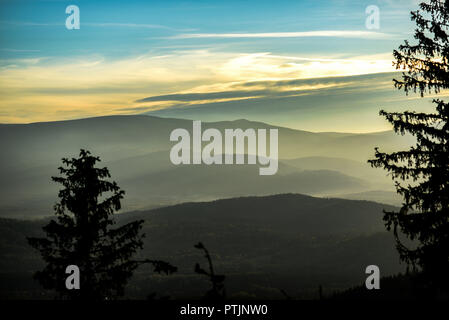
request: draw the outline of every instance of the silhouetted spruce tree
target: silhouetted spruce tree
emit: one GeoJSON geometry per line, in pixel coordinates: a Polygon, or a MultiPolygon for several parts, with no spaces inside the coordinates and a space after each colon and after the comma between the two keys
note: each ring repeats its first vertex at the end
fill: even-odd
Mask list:
{"type": "Polygon", "coordinates": [[[43,228],[46,234],[46,238],[28,238],[29,244],[40,251],[43,259],[46,263],[44,270],[37,272],[34,277],[47,289],[55,289],[62,299],[84,299],[93,300],[114,299],[124,294],[124,288],[127,282],[140,262],[130,259],[143,245],[141,231],[143,220],[135,221],[114,229],[110,227],[115,223],[113,217],[114,211],[119,210],[124,193],[116,183],[105,180],[110,177],[108,169],[95,167],[96,162],[101,160],[97,157],[92,156],[89,151],[81,150],[79,158],[63,159],[64,167],[59,168],[62,177],[52,177],[53,181],[60,183],[63,187],[59,192],[60,201],[54,207],[57,218],[43,228]],[[80,270],[80,290],[68,290],[65,286],[66,277],[65,270],[68,265],[77,265],[80,270]]]}
{"type": "MultiPolygon", "coordinates": [[[[384,212],[384,219],[388,230],[393,229],[400,257],[412,270],[419,271],[426,281],[426,286],[434,289],[449,288],[449,136],[449,104],[441,100],[432,100],[436,110],[431,113],[379,111],[393,126],[395,132],[402,134],[409,133],[418,139],[416,145],[407,150],[390,153],[383,153],[376,148],[375,159],[369,161],[373,167],[382,167],[390,172],[395,183],[397,191],[403,198],[403,203],[399,212],[384,212]],[[413,245],[405,245],[401,238],[401,234],[413,241],[413,245]]],[[[416,22],[415,38],[418,43],[412,44],[406,41],[394,53],[396,69],[404,69],[401,80],[394,80],[395,87],[405,90],[407,94],[412,90],[421,94],[436,93],[449,88],[449,0],[442,1],[432,0],[420,4],[420,9],[411,13],[412,20],[416,22]]]]}

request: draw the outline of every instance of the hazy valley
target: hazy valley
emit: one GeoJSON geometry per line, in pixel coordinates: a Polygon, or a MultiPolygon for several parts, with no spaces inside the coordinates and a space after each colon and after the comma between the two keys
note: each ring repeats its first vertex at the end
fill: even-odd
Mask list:
{"type": "MultiPolygon", "coordinates": [[[[411,138],[398,136],[391,132],[385,132],[369,134],[315,133],[279,127],[279,172],[273,176],[258,176],[257,165],[208,166],[204,165],[176,166],[170,163],[169,152],[174,143],[169,141],[170,132],[176,128],[192,129],[191,121],[187,120],[159,118],[148,116],[111,116],[68,121],[12,125],[0,125],[0,146],[2,150],[0,190],[2,194],[0,215],[11,217],[33,217],[50,215],[52,206],[56,199],[58,186],[51,181],[50,177],[58,174],[61,158],[75,156],[81,148],[87,149],[102,159],[102,164],[110,169],[113,178],[126,192],[124,211],[147,208],[189,201],[200,201],[239,196],[276,194],[292,192],[320,196],[370,200],[393,204],[399,203],[391,181],[382,170],[372,169],[366,162],[374,154],[374,147],[379,146],[386,151],[403,148],[411,143],[411,138]]],[[[226,128],[277,128],[267,124],[242,120],[204,123],[203,128],[216,128],[222,131],[226,128]]]]}

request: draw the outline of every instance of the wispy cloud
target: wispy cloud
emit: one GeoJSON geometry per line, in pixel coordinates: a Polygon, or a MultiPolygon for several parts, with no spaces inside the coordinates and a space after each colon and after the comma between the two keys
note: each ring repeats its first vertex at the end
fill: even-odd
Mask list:
{"type": "Polygon", "coordinates": [[[160,29],[173,31],[180,32],[189,32],[194,31],[197,29],[189,28],[182,28],[184,29],[173,28],[168,26],[156,24],[131,23],[106,22],[100,22],[102,23],[94,22],[86,22],[82,24],[85,26],[91,27],[112,28],[132,28],[139,29],[137,28],[146,29],[160,29]]]}
{"type": "MultiPolygon", "coordinates": [[[[182,108],[190,106],[215,105],[226,102],[238,102],[252,100],[267,101],[267,99],[296,97],[314,94],[319,91],[327,89],[355,85],[348,80],[327,81],[327,79],[321,79],[324,81],[314,80],[262,81],[248,82],[227,85],[222,83],[222,88],[228,89],[228,91],[210,91],[212,88],[204,86],[200,88],[192,88],[193,92],[178,93],[166,95],[158,95],[136,100],[137,107],[120,109],[124,111],[151,111],[182,108]],[[206,90],[203,92],[196,92],[201,89],[206,90]]],[[[214,87],[220,89],[219,85],[214,87]]],[[[361,86],[358,82],[357,86],[361,86]]]]}
{"type": "Polygon", "coordinates": [[[128,23],[111,23],[107,22],[99,23],[85,22],[87,23],[83,23],[83,25],[93,27],[117,27],[132,28],[136,28],[157,29],[167,29],[172,30],[171,28],[166,26],[154,24],[148,24],[128,23]]]}
{"type": "MultiPolygon", "coordinates": [[[[196,30],[191,28],[178,29],[163,25],[155,24],[136,23],[104,22],[86,22],[82,21],[82,26],[104,28],[132,28],[139,29],[137,28],[146,29],[162,29],[179,32],[190,32],[196,30]]],[[[57,27],[65,26],[64,22],[57,22],[59,23],[52,22],[44,23],[40,22],[24,21],[6,21],[2,20],[4,21],[0,21],[0,25],[8,25],[22,27],[38,27],[59,26],[57,27]]]]}
{"type": "Polygon", "coordinates": [[[64,23],[44,23],[40,22],[22,21],[9,21],[1,20],[0,23],[0,25],[7,25],[23,27],[27,27],[52,26],[57,26],[64,25],[64,23]]]}
{"type": "MultiPolygon", "coordinates": [[[[368,132],[384,130],[388,129],[388,124],[380,117],[376,116],[380,107],[390,110],[399,110],[405,101],[405,97],[398,90],[393,90],[392,79],[396,77],[396,73],[379,74],[310,79],[300,79],[277,81],[256,81],[237,83],[231,86],[235,91],[219,91],[211,92],[206,90],[196,93],[181,93],[148,97],[138,101],[138,106],[131,110],[122,111],[144,112],[153,115],[165,117],[196,119],[206,121],[219,121],[223,119],[250,119],[304,130],[325,131],[368,132]],[[400,99],[393,102],[387,101],[395,96],[400,99]],[[168,103],[161,108],[160,103],[168,103]]],[[[418,111],[427,106],[425,100],[417,100],[412,102],[418,111]]]]}
{"type": "Polygon", "coordinates": [[[364,31],[352,31],[330,30],[326,30],[322,31],[289,32],[280,32],[258,33],[197,33],[181,34],[170,37],[172,39],[183,39],[206,38],[294,38],[317,37],[351,38],[385,39],[394,37],[394,35],[380,32],[364,31]]]}
{"type": "Polygon", "coordinates": [[[7,52],[19,53],[30,52],[40,52],[40,50],[30,49],[22,49],[6,48],[0,48],[0,51],[7,52]]]}
{"type": "MultiPolygon", "coordinates": [[[[210,50],[197,50],[174,51],[169,54],[160,55],[148,54],[120,59],[108,59],[98,55],[73,58],[49,59],[40,58],[0,61],[0,103],[9,116],[0,116],[0,122],[17,122],[51,120],[61,119],[61,115],[81,117],[96,115],[122,113],[125,107],[134,108],[138,104],[150,105],[160,108],[168,107],[174,104],[172,100],[191,103],[195,101],[214,101],[234,99],[252,99],[258,96],[274,93],[258,91],[267,89],[262,81],[288,81],[296,79],[319,78],[394,71],[390,60],[382,56],[377,57],[364,57],[350,56],[346,59],[319,56],[303,57],[274,55],[269,52],[255,53],[219,52],[210,50]],[[18,107],[31,112],[19,114],[16,111],[18,107]],[[138,102],[143,97],[155,97],[138,102]],[[198,92],[202,95],[191,95],[198,92]]],[[[269,90],[277,90],[277,95],[296,94],[299,92],[284,93],[280,91],[307,91],[319,89],[313,82],[309,87],[293,83],[290,88],[283,86],[269,90]]]]}

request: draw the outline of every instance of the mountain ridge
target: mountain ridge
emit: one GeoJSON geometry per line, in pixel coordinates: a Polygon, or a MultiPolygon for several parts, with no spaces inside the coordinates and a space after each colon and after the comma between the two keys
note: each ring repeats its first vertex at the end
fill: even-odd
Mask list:
{"type": "MultiPolygon", "coordinates": [[[[117,119],[121,118],[126,119],[130,119],[134,118],[139,119],[147,118],[164,120],[162,119],[176,120],[188,122],[192,121],[191,119],[183,118],[174,118],[143,114],[130,114],[128,115],[117,115],[95,116],[82,118],[68,119],[49,121],[43,121],[24,123],[0,123],[0,126],[10,127],[19,126],[47,125],[56,124],[72,123],[85,121],[89,121],[113,119],[117,119]]],[[[300,132],[316,134],[330,134],[353,135],[361,135],[384,134],[393,133],[393,130],[388,130],[368,132],[365,133],[355,132],[313,131],[299,129],[278,125],[272,125],[266,122],[261,121],[257,121],[241,118],[241,119],[217,121],[202,121],[202,123],[211,125],[214,124],[222,124],[229,123],[236,124],[241,123],[263,125],[270,128],[274,128],[290,130],[300,132]]]]}
{"type": "MultiPolygon", "coordinates": [[[[320,283],[327,290],[342,290],[358,284],[365,280],[365,266],[375,263],[381,268],[382,276],[395,274],[405,269],[399,263],[399,258],[394,246],[393,234],[386,232],[382,220],[382,209],[394,209],[394,207],[367,201],[317,198],[299,194],[281,194],[263,197],[243,197],[196,203],[187,203],[149,210],[120,213],[115,215],[118,225],[143,218],[144,248],[141,257],[165,260],[178,267],[178,273],[169,277],[153,276],[149,268],[138,269],[127,292],[131,296],[156,291],[162,294],[168,294],[177,298],[181,296],[200,296],[207,288],[207,283],[200,280],[194,272],[195,263],[203,261],[203,256],[192,246],[200,241],[209,249],[217,272],[226,275],[226,288],[231,296],[244,290],[253,293],[259,297],[282,299],[278,288],[282,288],[295,296],[315,292],[320,283]]],[[[32,273],[42,268],[42,262],[38,254],[26,243],[26,237],[44,235],[41,228],[51,217],[39,220],[0,219],[0,297],[13,294],[18,284],[4,279],[14,279],[30,292],[33,287],[37,298],[42,297],[42,290],[32,282],[32,273]]]]}
{"type": "Polygon", "coordinates": [[[314,195],[351,193],[385,189],[389,182],[382,178],[382,173],[369,168],[366,160],[373,156],[375,146],[381,146],[389,150],[397,149],[408,144],[408,140],[391,133],[373,134],[317,133],[273,126],[269,124],[247,120],[211,122],[202,123],[203,129],[215,127],[221,132],[228,128],[279,128],[279,172],[272,178],[261,178],[258,174],[259,165],[175,166],[170,161],[169,152],[174,143],[169,140],[170,134],[176,127],[192,131],[192,120],[174,119],[142,115],[119,115],[53,122],[7,125],[0,126],[0,148],[3,152],[0,161],[0,190],[3,195],[0,205],[0,215],[14,215],[22,210],[26,216],[33,211],[43,214],[50,209],[57,195],[57,186],[51,182],[51,175],[57,175],[63,157],[76,157],[81,149],[86,149],[102,159],[100,166],[110,167],[112,176],[127,193],[124,204],[129,209],[152,207],[169,203],[243,195],[264,195],[277,193],[296,192],[314,195]],[[166,183],[169,176],[172,181],[171,185],[166,183]],[[316,159],[300,160],[307,157],[316,159]],[[233,180],[243,182],[234,184],[233,180]],[[163,188],[157,190],[159,183],[163,188]]]}

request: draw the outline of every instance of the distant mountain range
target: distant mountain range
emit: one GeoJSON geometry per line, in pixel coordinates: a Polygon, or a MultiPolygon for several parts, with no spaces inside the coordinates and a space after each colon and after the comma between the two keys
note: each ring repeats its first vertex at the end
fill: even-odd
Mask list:
{"type": "Polygon", "coordinates": [[[203,123],[203,128],[217,128],[223,133],[224,129],[275,128],[279,129],[279,172],[274,176],[258,176],[258,166],[244,165],[220,166],[174,166],[169,159],[169,150],[175,144],[169,141],[170,132],[177,127],[192,131],[192,120],[161,118],[142,115],[138,116],[112,116],[65,121],[25,124],[0,124],[0,146],[2,153],[0,164],[1,179],[0,184],[0,215],[17,217],[40,216],[51,214],[52,205],[56,200],[58,186],[49,179],[53,175],[57,175],[62,157],[76,156],[81,148],[88,149],[104,161],[100,164],[109,167],[113,178],[127,192],[124,203],[125,210],[141,209],[189,201],[211,200],[226,197],[275,194],[290,192],[327,196],[352,197],[369,193],[367,199],[396,204],[391,182],[380,169],[371,169],[365,160],[372,158],[376,145],[389,152],[403,148],[412,143],[412,138],[397,136],[392,131],[368,134],[330,133],[316,133],[272,126],[264,123],[243,120],[203,123]]]}

